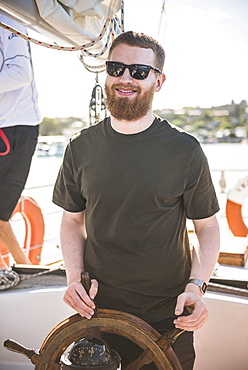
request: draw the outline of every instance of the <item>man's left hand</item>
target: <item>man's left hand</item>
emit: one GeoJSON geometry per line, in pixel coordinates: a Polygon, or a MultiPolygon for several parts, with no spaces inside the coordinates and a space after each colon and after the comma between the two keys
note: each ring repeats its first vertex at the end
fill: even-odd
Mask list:
{"type": "Polygon", "coordinates": [[[205,303],[201,297],[198,293],[188,291],[183,293],[178,296],[175,311],[175,315],[181,315],[183,312],[185,307],[187,307],[191,313],[190,315],[186,316],[180,316],[174,320],[175,327],[184,330],[189,331],[193,331],[197,330],[202,327],[205,322],[207,321],[208,317],[208,311],[206,307],[205,303]]]}

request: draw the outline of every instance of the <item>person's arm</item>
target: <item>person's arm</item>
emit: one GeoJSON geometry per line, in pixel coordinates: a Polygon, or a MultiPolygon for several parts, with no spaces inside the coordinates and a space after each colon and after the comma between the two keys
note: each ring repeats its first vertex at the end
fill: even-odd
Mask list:
{"type": "MultiPolygon", "coordinates": [[[[220,243],[219,226],[215,215],[208,218],[199,220],[193,220],[194,226],[198,241],[198,245],[194,247],[192,257],[192,267],[190,277],[191,278],[202,280],[208,283],[213,271],[218,258],[220,243]]],[[[184,292],[178,296],[177,303],[175,310],[175,314],[178,315],[182,314],[184,307],[189,307],[193,312],[188,316],[179,316],[174,322],[177,328],[190,331],[199,329],[207,320],[208,316],[208,311],[202,298],[202,294],[199,287],[193,283],[188,283],[184,292]]]]}
{"type": "Polygon", "coordinates": [[[31,83],[32,79],[32,74],[31,70],[30,61],[24,56],[19,57],[15,57],[15,61],[6,61],[4,68],[0,72],[0,94],[1,94],[21,88],[31,83]]]}
{"type": "MultiPolygon", "coordinates": [[[[9,31],[2,29],[1,30],[0,57],[0,94],[15,90],[23,87],[31,83],[33,77],[32,74],[31,61],[30,63],[31,55],[29,51],[28,42],[17,36],[13,36],[9,31]]],[[[14,27],[20,30],[24,33],[26,33],[26,27],[21,25],[16,22],[9,20],[10,24],[14,27]]]]}
{"type": "Polygon", "coordinates": [[[81,274],[84,270],[84,265],[83,261],[85,241],[86,240],[85,217],[85,211],[75,213],[64,211],[63,214],[61,224],[61,247],[66,269],[68,287],[64,295],[64,300],[67,304],[78,312],[82,317],[90,318],[94,313],[95,305],[93,300],[97,293],[98,285],[96,280],[91,280],[91,287],[88,295],[80,282],[81,278],[81,274]]]}

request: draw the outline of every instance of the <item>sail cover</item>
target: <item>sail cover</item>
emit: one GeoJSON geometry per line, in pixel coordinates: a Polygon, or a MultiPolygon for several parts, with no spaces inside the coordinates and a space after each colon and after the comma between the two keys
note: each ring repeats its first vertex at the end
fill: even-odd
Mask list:
{"type": "MultiPolygon", "coordinates": [[[[95,40],[103,30],[107,19],[114,19],[121,7],[121,0],[33,0],[0,0],[0,13],[7,15],[54,39],[54,41],[61,41],[67,44],[76,45],[82,45],[95,40]]],[[[107,42],[104,38],[93,47],[94,51],[99,50],[107,42]]]]}
{"type": "Polygon", "coordinates": [[[60,1],[52,0],[35,0],[41,17],[48,23],[65,35],[67,37],[75,42],[79,45],[94,40],[101,32],[105,22],[108,17],[112,17],[120,10],[121,0],[64,0],[60,1]]]}

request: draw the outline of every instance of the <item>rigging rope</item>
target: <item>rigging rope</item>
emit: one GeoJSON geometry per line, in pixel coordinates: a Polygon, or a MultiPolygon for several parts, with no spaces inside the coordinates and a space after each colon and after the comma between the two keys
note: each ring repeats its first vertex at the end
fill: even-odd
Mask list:
{"type": "Polygon", "coordinates": [[[18,36],[37,45],[57,50],[66,51],[81,51],[79,58],[87,71],[96,73],[96,83],[93,89],[90,103],[89,112],[90,124],[93,124],[93,118],[92,111],[94,111],[94,117],[95,123],[99,122],[101,113],[103,110],[105,113],[105,118],[107,113],[104,101],[103,89],[98,82],[98,73],[105,71],[105,64],[97,65],[90,65],[86,63],[84,59],[86,56],[95,59],[102,56],[108,49],[110,44],[110,39],[112,41],[116,34],[124,32],[124,0],[121,1],[121,6],[120,10],[121,14],[120,20],[115,14],[115,0],[112,0],[108,9],[108,14],[100,34],[92,41],[80,46],[76,46],[66,47],[39,41],[29,36],[24,34],[2,22],[0,22],[0,27],[4,28],[18,36]],[[106,40],[105,44],[100,52],[96,53],[88,51],[87,48],[90,48],[97,44],[106,35],[106,40]]]}
{"type": "Polygon", "coordinates": [[[166,16],[166,12],[165,5],[166,4],[168,0],[163,0],[162,5],[160,18],[158,30],[158,37],[160,36],[162,21],[163,15],[165,14],[166,16]]]}
{"type": "Polygon", "coordinates": [[[88,56],[96,58],[104,53],[108,46],[110,36],[113,30],[113,24],[115,21],[117,25],[118,23],[119,28],[124,29],[123,13],[124,5],[124,0],[122,0],[121,7],[121,22],[117,22],[117,18],[114,15],[114,7],[111,5],[116,0],[112,0],[111,4],[109,5],[109,13],[104,24],[100,34],[93,40],[80,46],[69,46],[69,47],[58,45],[46,43],[26,35],[12,27],[0,21],[0,27],[1,27],[26,40],[40,46],[57,50],[66,51],[82,51],[88,56]],[[98,42],[102,40],[103,36],[107,33],[108,27],[109,29],[107,39],[107,41],[103,49],[100,53],[92,53],[87,51],[86,49],[92,47],[98,42]]]}

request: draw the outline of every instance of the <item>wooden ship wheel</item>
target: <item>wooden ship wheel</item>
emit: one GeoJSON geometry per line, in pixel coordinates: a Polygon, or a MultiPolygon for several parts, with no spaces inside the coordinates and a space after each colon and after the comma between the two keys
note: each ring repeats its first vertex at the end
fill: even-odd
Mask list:
{"type": "Polygon", "coordinates": [[[94,338],[102,340],[105,333],[115,334],[126,338],[140,347],[142,353],[133,361],[124,367],[122,365],[122,370],[139,370],[145,365],[153,363],[158,370],[182,370],[180,363],[171,346],[182,332],[180,329],[174,329],[162,336],[152,327],[144,321],[130,314],[114,310],[104,309],[97,309],[95,315],[90,319],[83,318],[78,314],[73,315],[58,324],[46,337],[38,353],[36,350],[28,349],[17,343],[11,340],[6,340],[4,343],[5,348],[23,354],[30,359],[35,366],[35,370],[57,370],[61,369],[61,357],[69,346],[73,343],[83,338],[94,338]]]}
{"type": "Polygon", "coordinates": [[[36,350],[28,349],[11,340],[6,340],[4,343],[5,348],[23,354],[28,357],[35,366],[35,370],[61,370],[60,359],[65,350],[74,342],[84,337],[89,338],[97,338],[102,339],[102,333],[110,333],[119,335],[127,338],[137,345],[143,350],[140,356],[122,370],[139,370],[145,365],[153,362],[158,370],[183,370],[171,346],[171,345],[183,331],[174,328],[167,336],[162,336],[148,324],[142,320],[132,315],[115,310],[99,309],[96,316],[89,320],[82,317],[78,314],[71,316],[60,323],[50,332],[44,341],[38,354],[36,350]]]}

